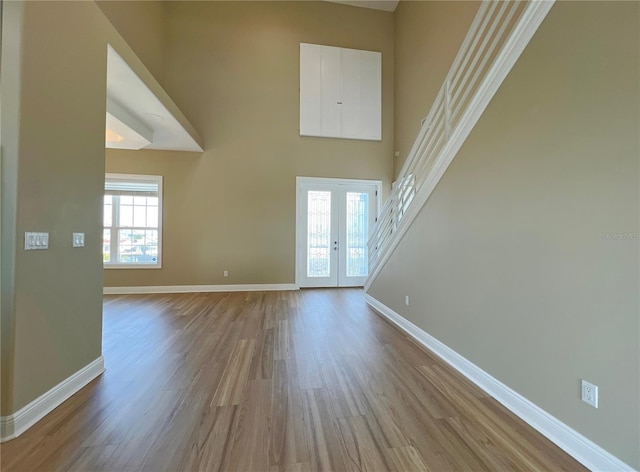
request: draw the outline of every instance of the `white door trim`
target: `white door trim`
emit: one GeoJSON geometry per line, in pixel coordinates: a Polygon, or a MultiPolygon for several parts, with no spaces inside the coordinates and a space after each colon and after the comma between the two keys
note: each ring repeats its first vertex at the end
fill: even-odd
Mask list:
{"type": "Polygon", "coordinates": [[[377,180],[355,179],[314,177],[296,176],[296,188],[295,186],[296,198],[295,231],[294,266],[295,266],[295,287],[299,290],[301,279],[300,268],[299,266],[302,255],[301,251],[303,246],[303,235],[299,227],[299,222],[301,221],[303,208],[301,196],[301,185],[308,184],[352,185],[374,185],[376,188],[376,219],[379,215],[382,201],[382,180],[377,180]]]}

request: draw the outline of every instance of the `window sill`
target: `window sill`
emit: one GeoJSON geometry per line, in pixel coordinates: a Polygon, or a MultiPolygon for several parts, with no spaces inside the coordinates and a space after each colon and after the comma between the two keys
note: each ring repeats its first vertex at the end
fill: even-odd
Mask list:
{"type": "Polygon", "coordinates": [[[161,264],[103,264],[103,269],[160,269],[162,268],[161,264]]]}

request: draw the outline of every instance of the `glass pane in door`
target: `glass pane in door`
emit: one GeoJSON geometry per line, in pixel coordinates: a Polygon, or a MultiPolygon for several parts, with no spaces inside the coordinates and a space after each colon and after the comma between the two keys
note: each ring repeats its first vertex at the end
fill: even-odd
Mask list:
{"type": "Polygon", "coordinates": [[[366,277],[368,274],[368,247],[367,247],[369,232],[369,194],[362,192],[346,192],[346,273],[347,277],[366,277]]]}
{"type": "Polygon", "coordinates": [[[307,277],[330,277],[331,225],[331,191],[308,191],[307,216],[307,277]]]}

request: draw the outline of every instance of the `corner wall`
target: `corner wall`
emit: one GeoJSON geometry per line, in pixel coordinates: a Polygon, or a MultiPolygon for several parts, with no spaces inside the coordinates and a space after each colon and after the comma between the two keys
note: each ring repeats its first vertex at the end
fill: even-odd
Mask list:
{"type": "MultiPolygon", "coordinates": [[[[47,396],[35,409],[20,410],[87,366],[100,364],[101,349],[103,272],[102,263],[102,213],[104,189],[107,44],[111,44],[151,88],[157,90],[159,86],[94,2],[3,2],[2,87],[2,366],[2,404],[0,426],[4,437],[12,435],[11,428],[23,429],[38,414],[52,406],[53,397],[47,396]],[[24,232],[49,232],[49,250],[24,251],[24,232]],[[72,232],[85,232],[85,248],[72,248],[72,232]]],[[[67,394],[77,383],[64,387],[67,394]]]]}
{"type": "MultiPolygon", "coordinates": [[[[537,405],[636,469],[640,468],[640,302],[640,253],[639,110],[640,6],[634,2],[559,2],[554,6],[370,290],[371,295],[537,405]],[[597,410],[580,401],[580,378],[600,386],[600,405],[597,410]],[[404,294],[410,295],[411,307],[404,306],[404,294]]],[[[406,85],[398,79],[397,89],[406,85]]]]}
{"type": "Polygon", "coordinates": [[[17,197],[18,150],[21,65],[20,57],[22,41],[23,7],[22,2],[2,2],[2,40],[0,48],[2,66],[0,70],[0,98],[2,102],[0,131],[1,153],[1,215],[2,219],[0,281],[1,296],[0,303],[0,346],[1,350],[0,383],[0,416],[5,416],[11,409],[13,394],[13,346],[15,325],[14,312],[14,294],[17,197]]]}
{"type": "Polygon", "coordinates": [[[11,152],[5,153],[3,165],[11,168],[12,172],[4,176],[15,191],[14,201],[3,199],[3,206],[13,204],[16,217],[13,227],[3,226],[3,231],[12,231],[3,241],[3,256],[16,261],[13,274],[3,266],[3,284],[12,285],[13,307],[3,305],[3,342],[5,318],[13,321],[11,367],[6,378],[3,370],[3,394],[7,394],[8,402],[3,404],[2,416],[13,413],[99,357],[101,353],[101,300],[102,270],[100,262],[101,238],[100,216],[104,173],[104,126],[106,87],[106,39],[99,34],[102,16],[93,3],[39,2],[23,2],[23,19],[17,19],[13,4],[7,7],[12,13],[7,22],[20,21],[22,27],[6,38],[8,48],[19,47],[18,82],[3,83],[3,98],[16,93],[19,105],[12,111],[18,119],[17,127],[3,119],[3,146],[10,145],[11,152]],[[24,233],[28,231],[49,232],[49,250],[24,251],[24,233]],[[86,232],[86,248],[76,249],[70,246],[73,231],[86,232]]]}

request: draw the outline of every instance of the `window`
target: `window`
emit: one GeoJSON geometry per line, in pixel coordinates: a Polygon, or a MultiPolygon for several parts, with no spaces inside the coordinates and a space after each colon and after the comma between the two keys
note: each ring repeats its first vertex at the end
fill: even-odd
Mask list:
{"type": "Polygon", "coordinates": [[[106,174],[105,178],[103,250],[104,268],[161,268],[162,200],[162,176],[131,175],[121,174],[106,174]]]}

